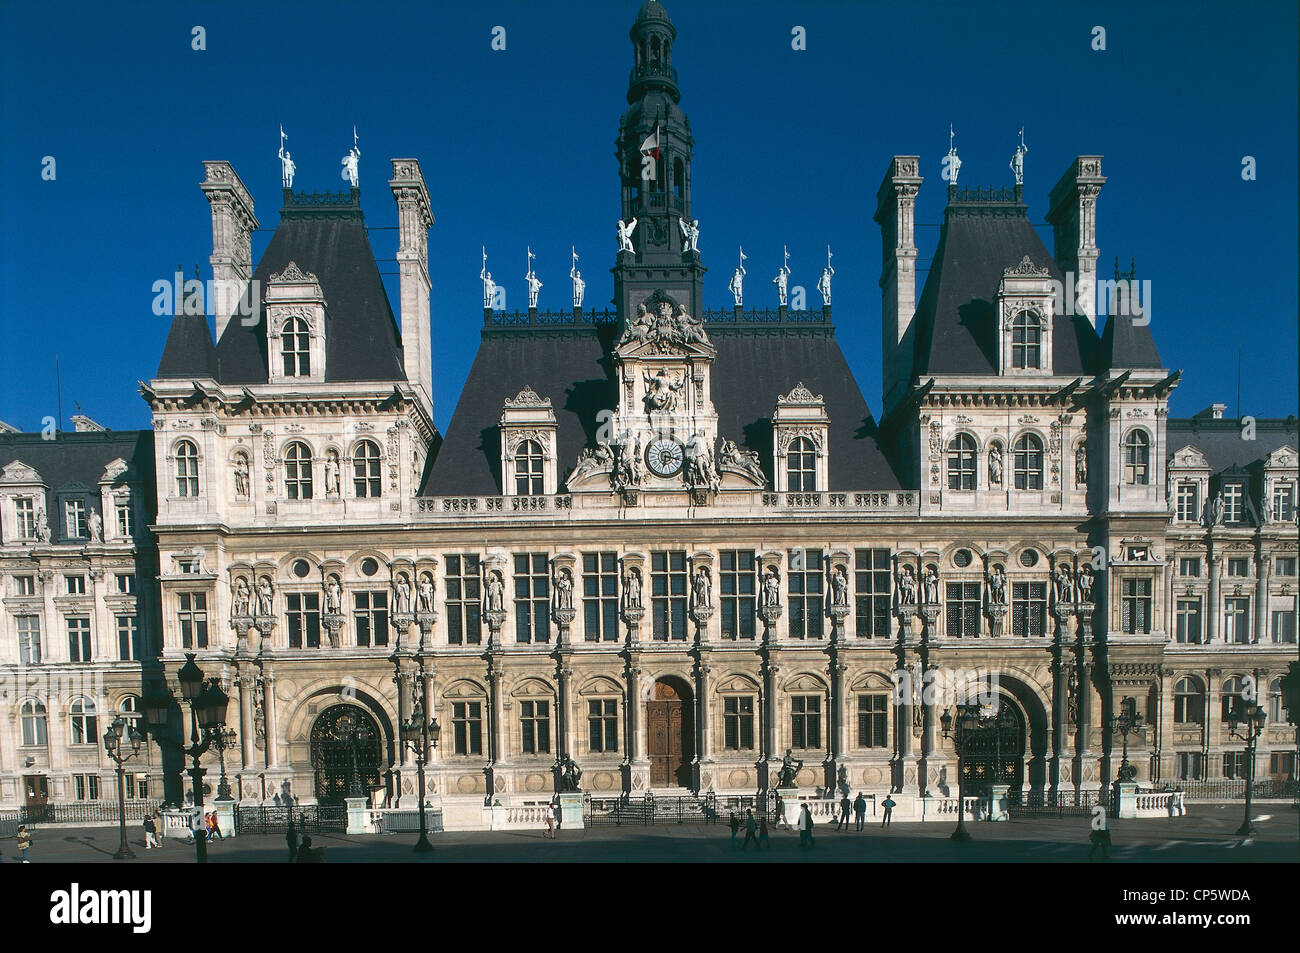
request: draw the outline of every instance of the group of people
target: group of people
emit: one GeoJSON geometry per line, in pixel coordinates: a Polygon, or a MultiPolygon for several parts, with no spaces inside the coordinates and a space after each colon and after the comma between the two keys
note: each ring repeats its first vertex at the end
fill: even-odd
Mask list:
{"type": "Polygon", "coordinates": [[[190,835],[187,839],[187,843],[192,844],[199,837],[205,838],[209,842],[224,839],[219,823],[216,811],[209,812],[205,814],[196,810],[192,818],[190,835]]]}
{"type": "MultiPolygon", "coordinates": [[[[762,813],[756,817],[752,809],[748,809],[743,818],[735,812],[730,813],[729,821],[732,848],[736,847],[741,829],[745,832],[743,842],[739,842],[741,850],[745,850],[752,840],[760,851],[764,845],[770,848],[767,815],[762,813]]],[[[840,810],[836,830],[849,830],[851,823],[856,823],[856,830],[860,832],[864,830],[866,822],[867,802],[864,794],[859,792],[855,800],[851,800],[846,793],[839,802],[840,810]],[[854,821],[850,821],[849,810],[853,811],[854,821]]],[[[801,848],[815,846],[814,829],[815,824],[809,805],[805,803],[800,806],[799,814],[793,829],[799,832],[801,848]]],[[[880,806],[884,808],[881,827],[889,826],[896,803],[888,794],[880,806]]],[[[774,822],[777,827],[786,824],[783,800],[777,795],[774,822]]]]}
{"type": "MultiPolygon", "coordinates": [[[[864,831],[866,821],[867,801],[863,793],[859,792],[856,798],[851,802],[846,791],[839,801],[840,813],[837,823],[836,830],[849,830],[850,824],[849,812],[852,808],[856,832],[864,831]]],[[[887,795],[881,806],[883,807],[882,828],[888,826],[892,820],[892,810],[896,805],[891,796],[887,795]]]]}
{"type": "Polygon", "coordinates": [[[289,854],[288,863],[324,863],[326,859],[325,853],[326,849],[314,847],[311,836],[303,833],[300,839],[291,815],[285,835],[289,854]]]}

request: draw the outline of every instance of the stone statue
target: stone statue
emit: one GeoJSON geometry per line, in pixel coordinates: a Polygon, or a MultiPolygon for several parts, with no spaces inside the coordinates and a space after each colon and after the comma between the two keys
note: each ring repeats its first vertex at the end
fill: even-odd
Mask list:
{"type": "Polygon", "coordinates": [[[780,606],[780,581],[779,572],[775,566],[769,566],[763,580],[763,597],[762,606],[780,606]]]}
{"type": "Polygon", "coordinates": [[[432,613],[436,611],[435,594],[435,585],[432,575],[426,571],[420,575],[418,585],[418,608],[421,613],[432,613]]]}
{"type": "Polygon", "coordinates": [[[1006,578],[1004,570],[999,565],[994,567],[989,577],[989,600],[992,605],[1007,605],[1006,578]]]}
{"type": "Polygon", "coordinates": [[[847,606],[849,601],[848,592],[849,585],[846,568],[842,565],[837,565],[831,577],[832,606],[847,606]]]}
{"type": "Polygon", "coordinates": [[[572,610],[574,606],[574,583],[572,575],[568,568],[562,568],[555,579],[555,605],[558,610],[572,610]]]}
{"type": "Polygon", "coordinates": [[[525,278],[528,287],[529,307],[535,309],[538,303],[540,289],[543,287],[543,283],[537,278],[534,272],[530,269],[525,278]]]}
{"type": "Polygon", "coordinates": [[[794,759],[792,755],[792,749],[788,748],[783,760],[776,784],[776,788],[797,788],[797,775],[803,766],[803,761],[794,759]]]}
{"type": "Polygon", "coordinates": [[[643,372],[643,380],[646,386],[646,392],[643,398],[646,408],[647,414],[658,412],[667,413],[676,413],[679,395],[684,386],[685,380],[684,374],[674,381],[665,368],[661,368],[657,374],[652,377],[648,372],[643,372]]]}
{"type": "Polygon", "coordinates": [[[740,449],[735,442],[724,438],[721,444],[718,458],[721,465],[740,469],[748,473],[761,483],[765,481],[759,455],[752,451],[740,449]]]}
{"type": "Polygon", "coordinates": [[[1075,456],[1075,482],[1076,488],[1081,488],[1086,487],[1088,474],[1087,467],[1087,446],[1086,441],[1081,441],[1076,449],[1075,456]]]}
{"type": "Polygon", "coordinates": [[[1078,573],[1076,581],[1078,592],[1078,601],[1082,604],[1093,604],[1092,590],[1094,581],[1093,572],[1090,565],[1085,563],[1078,573]]]}
{"type": "Polygon", "coordinates": [[[398,574],[395,584],[395,604],[394,609],[397,614],[409,615],[411,612],[412,590],[409,578],[404,572],[398,574]]]}
{"type": "Polygon", "coordinates": [[[273,588],[269,576],[264,575],[258,580],[256,597],[257,607],[257,615],[263,617],[269,617],[273,615],[273,588]]]}
{"type": "Polygon", "coordinates": [[[338,453],[333,449],[329,449],[324,465],[325,488],[327,497],[337,497],[340,492],[340,467],[338,453]]]}
{"type": "Polygon", "coordinates": [[[1003,471],[1002,452],[999,444],[995,443],[990,446],[988,453],[988,475],[990,485],[1001,485],[1003,471]]]}
{"type": "Polygon", "coordinates": [[[234,463],[234,476],[235,492],[238,497],[247,498],[249,494],[249,467],[248,458],[241,453],[236,455],[234,463]]]}
{"type": "Polygon", "coordinates": [[[490,309],[493,307],[497,286],[491,275],[491,272],[486,269],[486,263],[487,259],[485,246],[482,251],[482,264],[480,274],[480,278],[483,288],[483,305],[484,309],[490,309]]]}
{"type": "Polygon", "coordinates": [[[915,606],[917,602],[917,585],[913,570],[910,565],[905,565],[898,576],[899,606],[915,606]]]}
{"type": "Polygon", "coordinates": [[[488,612],[504,612],[504,584],[501,572],[493,569],[488,575],[486,590],[488,612]]]}
{"type": "Polygon", "coordinates": [[[617,234],[619,245],[619,252],[634,252],[632,241],[632,236],[637,226],[637,220],[634,216],[629,222],[619,221],[617,227],[617,234]]]}
{"type": "Polygon", "coordinates": [[[280,158],[282,169],[282,186],[286,189],[290,189],[293,183],[293,179],[296,169],[296,165],[291,159],[291,154],[283,148],[288,136],[284,133],[282,125],[280,132],[281,141],[278,156],[280,158]]]}
{"type": "Polygon", "coordinates": [[[595,448],[583,448],[580,452],[578,460],[568,478],[571,484],[592,471],[613,464],[613,451],[607,443],[600,442],[595,448]]]}
{"type": "Polygon", "coordinates": [[[337,575],[330,575],[325,587],[325,599],[326,613],[334,616],[342,613],[342,588],[337,575]]]}
{"type": "Polygon", "coordinates": [[[694,579],[694,608],[708,608],[712,607],[711,596],[712,583],[708,568],[703,566],[697,569],[694,579]]]}
{"type": "Polygon", "coordinates": [[[821,274],[817,284],[817,288],[823,300],[824,306],[831,306],[831,284],[834,273],[834,269],[828,264],[821,274]]]}
{"type": "Polygon", "coordinates": [[[88,518],[89,537],[91,542],[98,542],[102,541],[102,519],[98,512],[92,509],[88,518]]]}
{"type": "Polygon", "coordinates": [[[1219,526],[1223,524],[1225,515],[1225,508],[1224,495],[1221,489],[1211,502],[1209,510],[1210,526],[1219,526]]]}
{"type": "Polygon", "coordinates": [[[720,486],[720,479],[714,465],[712,452],[706,442],[699,441],[698,435],[687,448],[688,465],[685,475],[686,484],[692,488],[708,488],[716,492],[720,486]]]}
{"type": "Polygon", "coordinates": [[[573,304],[574,308],[578,308],[582,306],[586,285],[585,281],[576,267],[571,268],[570,276],[572,280],[573,290],[573,304]]]}
{"type": "Polygon", "coordinates": [[[1078,683],[1077,674],[1075,669],[1072,665],[1069,670],[1067,685],[1067,718],[1070,723],[1077,723],[1078,717],[1078,683]]]}
{"type": "Polygon", "coordinates": [[[642,608],[642,581],[639,569],[632,567],[623,575],[624,593],[624,608],[642,608]]]}
{"type": "Polygon", "coordinates": [[[568,793],[580,791],[580,783],[582,772],[578,764],[566,753],[559,762],[560,772],[560,786],[561,792],[568,793]]]}
{"type": "Polygon", "coordinates": [[[923,597],[925,605],[939,605],[939,582],[937,572],[933,566],[927,566],[923,571],[922,577],[923,597]]]}
{"type": "Polygon", "coordinates": [[[236,583],[234,594],[233,616],[237,618],[248,618],[251,614],[251,592],[247,580],[243,577],[239,577],[236,583]]]}
{"type": "Polygon", "coordinates": [[[743,306],[743,279],[746,272],[742,267],[738,267],[733,274],[729,285],[729,289],[733,296],[736,308],[743,306]]]}
{"type": "Polygon", "coordinates": [[[1070,570],[1066,564],[1058,565],[1054,578],[1055,590],[1055,597],[1058,604],[1068,604],[1073,602],[1073,585],[1070,570]]]}
{"type": "Polygon", "coordinates": [[[1023,184],[1023,167],[1024,169],[1023,157],[1028,151],[1023,139],[1024,127],[1020,131],[1020,142],[1010,162],[1010,167],[1014,175],[1015,184],[1019,185],[1023,184]]]}
{"type": "Polygon", "coordinates": [[[352,148],[342,159],[343,171],[342,175],[350,184],[352,188],[357,188],[359,184],[359,163],[360,151],[358,147],[356,131],[354,126],[354,144],[352,148]]]}
{"type": "Polygon", "coordinates": [[[689,223],[683,218],[679,218],[679,226],[681,229],[683,237],[683,251],[694,251],[698,253],[698,245],[699,227],[698,218],[689,223]]]}
{"type": "Polygon", "coordinates": [[[784,264],[772,281],[777,287],[778,297],[778,301],[781,306],[787,305],[788,297],[788,279],[791,272],[784,264]]]}
{"type": "Polygon", "coordinates": [[[41,542],[48,543],[51,539],[51,531],[46,514],[43,509],[37,513],[36,528],[37,539],[41,542]]]}

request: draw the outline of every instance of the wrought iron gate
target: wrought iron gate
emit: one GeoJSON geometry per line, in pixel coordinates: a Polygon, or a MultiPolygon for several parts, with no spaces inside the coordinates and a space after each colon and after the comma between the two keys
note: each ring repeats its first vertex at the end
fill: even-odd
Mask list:
{"type": "Polygon", "coordinates": [[[273,834],[286,833],[291,816],[297,833],[344,832],[347,827],[347,807],[341,804],[328,805],[313,805],[294,808],[254,806],[240,806],[236,813],[236,826],[238,834],[273,834]]]}
{"type": "Polygon", "coordinates": [[[310,745],[312,764],[314,770],[316,799],[320,804],[341,803],[345,797],[363,797],[383,785],[380,775],[382,732],[372,715],[357,705],[345,703],[326,708],[317,718],[312,727],[310,745]]]}

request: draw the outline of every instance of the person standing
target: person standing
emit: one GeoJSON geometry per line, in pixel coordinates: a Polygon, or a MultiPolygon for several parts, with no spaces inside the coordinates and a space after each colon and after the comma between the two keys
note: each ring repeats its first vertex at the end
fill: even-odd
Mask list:
{"type": "Polygon", "coordinates": [[[22,825],[18,828],[16,840],[16,845],[20,855],[22,863],[29,863],[28,854],[32,844],[32,837],[26,825],[22,825]]]}
{"type": "Polygon", "coordinates": [[[146,850],[161,846],[157,843],[156,832],[156,826],[152,815],[146,815],[143,820],[142,824],[145,834],[145,846],[146,850]]]}
{"type": "Polygon", "coordinates": [[[888,795],[883,803],[884,811],[882,822],[882,828],[889,825],[892,819],[892,810],[896,805],[891,796],[888,795]]]}
{"type": "Polygon", "coordinates": [[[754,817],[752,809],[748,809],[745,824],[745,837],[742,845],[741,850],[745,850],[751,841],[755,843],[756,849],[761,850],[761,846],[757,838],[757,823],[754,817]]]}
{"type": "Polygon", "coordinates": [[[553,803],[548,802],[545,809],[546,837],[553,839],[556,837],[555,830],[555,815],[553,803]]]}
{"type": "Polygon", "coordinates": [[[779,828],[784,819],[784,805],[782,796],[778,793],[775,797],[775,810],[774,823],[779,828]]]}
{"type": "Polygon", "coordinates": [[[844,793],[840,801],[840,815],[837,824],[836,831],[848,830],[850,825],[850,813],[851,803],[847,793],[844,793]]]}
{"type": "Polygon", "coordinates": [[[223,835],[220,829],[218,816],[215,810],[208,815],[208,824],[209,840],[215,839],[220,840],[224,839],[223,835]]]}
{"type": "Polygon", "coordinates": [[[814,827],[814,822],[808,803],[803,803],[799,822],[801,835],[801,845],[806,841],[807,845],[815,848],[814,827]]]}
{"type": "Polygon", "coordinates": [[[155,827],[155,834],[158,846],[161,847],[163,843],[165,835],[165,824],[160,809],[155,809],[153,816],[155,827]]]}
{"type": "Polygon", "coordinates": [[[288,820],[288,825],[286,833],[286,841],[289,853],[289,863],[295,862],[297,853],[299,849],[298,837],[291,814],[288,820]]]}
{"type": "Polygon", "coordinates": [[[856,830],[861,833],[864,829],[867,803],[863,793],[859,792],[853,804],[855,814],[856,826],[856,830]]]}
{"type": "Polygon", "coordinates": [[[759,817],[759,831],[758,844],[760,849],[763,847],[771,848],[766,814],[762,813],[759,817]]]}

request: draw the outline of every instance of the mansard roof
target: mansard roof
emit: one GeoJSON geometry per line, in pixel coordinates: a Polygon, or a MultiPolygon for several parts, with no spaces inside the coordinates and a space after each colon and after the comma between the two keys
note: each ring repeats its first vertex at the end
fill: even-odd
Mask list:
{"type": "Polygon", "coordinates": [[[1185,446],[1192,445],[1202,452],[1212,473],[1218,474],[1232,469],[1260,473],[1269,455],[1284,445],[1300,449],[1300,423],[1294,415],[1287,418],[1260,418],[1255,421],[1254,439],[1243,439],[1244,426],[1240,419],[1169,418],[1167,424],[1167,447],[1170,458],[1185,446]]]}
{"type": "Polygon", "coordinates": [[[59,432],[52,441],[37,433],[0,433],[0,470],[18,460],[39,473],[39,481],[48,488],[44,509],[52,526],[60,518],[56,513],[57,492],[74,484],[84,487],[97,496],[100,481],[108,465],[119,458],[130,466],[125,479],[139,481],[151,515],[153,509],[154,431],[59,432]]]}
{"type": "Polygon", "coordinates": [[[178,313],[173,319],[156,375],[160,379],[217,378],[217,357],[205,315],[178,313]]]}
{"type": "MultiPolygon", "coordinates": [[[[932,264],[918,303],[915,321],[914,375],[942,374],[995,376],[998,372],[996,297],[1004,269],[1018,264],[1026,255],[1040,269],[1046,268],[1053,279],[1063,283],[1063,275],[1027,217],[1027,210],[1018,194],[1006,189],[972,190],[952,190],[932,264]]],[[[1097,333],[1086,317],[1055,314],[1053,326],[1053,369],[1055,376],[1095,374],[1098,345],[1097,333]]]]}
{"type": "MultiPolygon", "coordinates": [[[[405,381],[400,334],[371,249],[360,205],[358,189],[349,193],[285,193],[285,206],[281,210],[281,220],[253,275],[263,289],[271,275],[283,271],[290,261],[318,277],[326,304],[326,382],[353,381],[405,381]]],[[[216,347],[218,379],[222,384],[255,384],[268,382],[266,316],[259,310],[257,324],[245,325],[236,317],[229,322],[216,347]]]]}
{"type": "Polygon", "coordinates": [[[1117,314],[1110,316],[1102,337],[1100,351],[1103,368],[1120,370],[1129,369],[1162,369],[1162,365],[1149,324],[1138,324],[1133,316],[1117,314]]]}
{"type": "MultiPolygon", "coordinates": [[[[563,330],[487,328],[443,442],[421,490],[422,495],[500,494],[500,449],[498,424],[503,403],[529,383],[540,397],[551,399],[557,421],[558,476],[561,486],[585,446],[595,446],[599,411],[617,408],[616,372],[610,353],[617,336],[616,323],[573,324],[563,330]]],[[[757,454],[772,485],[772,414],[778,398],[801,382],[824,398],[829,419],[829,490],[896,489],[902,486],[882,446],[876,424],[828,323],[810,322],[808,328],[785,324],[762,329],[727,325],[728,310],[717,323],[705,318],[706,333],[718,352],[711,371],[711,395],[719,417],[718,434],[757,454]]]]}

